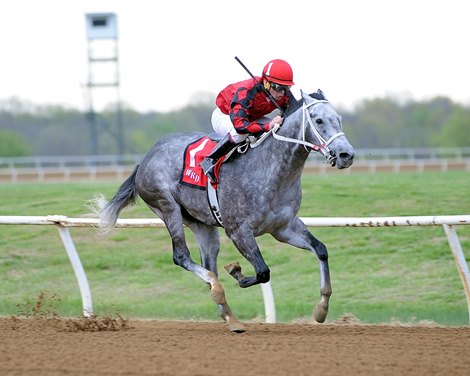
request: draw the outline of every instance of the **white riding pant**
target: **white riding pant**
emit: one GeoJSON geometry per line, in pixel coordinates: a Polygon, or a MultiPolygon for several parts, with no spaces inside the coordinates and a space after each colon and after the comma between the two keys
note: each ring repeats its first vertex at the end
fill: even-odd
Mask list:
{"type": "MultiPolygon", "coordinates": [[[[240,143],[246,139],[250,134],[239,134],[235,129],[229,115],[225,114],[217,107],[212,114],[211,120],[214,131],[221,136],[226,136],[229,132],[233,141],[236,143],[240,143]]],[[[269,123],[272,119],[268,117],[262,117],[256,121],[265,124],[269,123]]]]}

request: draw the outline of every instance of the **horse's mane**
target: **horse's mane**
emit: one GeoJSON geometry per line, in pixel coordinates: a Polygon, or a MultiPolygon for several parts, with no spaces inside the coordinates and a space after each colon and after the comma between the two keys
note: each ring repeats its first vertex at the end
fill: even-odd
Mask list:
{"type": "MultiPolygon", "coordinates": [[[[293,95],[290,91],[288,94],[289,98],[289,102],[288,107],[284,114],[284,118],[292,114],[293,113],[302,106],[303,100],[304,99],[301,99],[297,100],[293,95]]],[[[323,92],[319,89],[318,88],[317,92],[310,93],[309,96],[315,99],[320,100],[327,100],[323,92]]]]}

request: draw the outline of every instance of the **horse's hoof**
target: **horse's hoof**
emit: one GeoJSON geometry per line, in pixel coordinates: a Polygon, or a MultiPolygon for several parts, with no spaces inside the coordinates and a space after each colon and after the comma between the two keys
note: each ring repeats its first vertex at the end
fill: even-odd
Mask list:
{"type": "Polygon", "coordinates": [[[314,311],[314,318],[316,322],[320,323],[324,323],[326,319],[328,312],[328,308],[326,308],[320,305],[317,305],[314,311]]]}
{"type": "Polygon", "coordinates": [[[240,272],[241,272],[241,268],[239,262],[236,262],[229,264],[225,266],[224,267],[227,272],[231,275],[233,276],[235,273],[240,272]]]}
{"type": "Polygon", "coordinates": [[[228,323],[228,327],[230,331],[231,332],[238,333],[242,333],[246,331],[245,327],[244,326],[241,322],[235,321],[237,322],[228,323]]]}

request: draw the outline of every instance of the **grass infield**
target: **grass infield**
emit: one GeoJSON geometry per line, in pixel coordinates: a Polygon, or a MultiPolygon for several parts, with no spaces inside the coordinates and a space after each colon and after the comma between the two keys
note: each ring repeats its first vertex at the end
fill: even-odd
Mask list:
{"type": "MultiPolygon", "coordinates": [[[[328,246],[333,291],[328,322],[350,314],[365,323],[430,321],[446,325],[468,325],[467,303],[461,282],[442,226],[428,227],[362,228],[311,228],[312,233],[328,246]]],[[[71,232],[90,284],[95,314],[139,318],[220,320],[205,283],[172,263],[171,239],[165,229],[117,229],[103,237],[90,228],[72,228],[71,232]]],[[[303,201],[299,215],[304,217],[401,216],[470,214],[470,178],[468,172],[443,172],[416,173],[303,175],[303,201]]],[[[0,315],[5,316],[38,312],[52,312],[66,316],[81,315],[81,298],[71,266],[56,229],[52,226],[0,225],[0,315]]],[[[270,236],[259,237],[260,248],[270,268],[278,321],[289,322],[310,319],[314,305],[319,301],[319,275],[316,257],[304,251],[277,242],[270,236]]],[[[110,200],[121,182],[95,183],[31,184],[10,184],[0,186],[0,215],[41,215],[58,214],[76,217],[87,215],[86,201],[101,192],[110,200]]],[[[242,320],[264,320],[264,307],[260,286],[241,289],[225,271],[223,265],[239,260],[245,275],[253,274],[251,265],[243,259],[221,230],[221,250],[219,258],[220,278],[233,311],[242,320]]],[[[153,218],[152,214],[141,200],[136,205],[121,212],[121,218],[153,218]]],[[[469,259],[470,245],[470,226],[458,226],[457,231],[463,249],[469,259]]],[[[186,230],[187,240],[194,259],[199,259],[197,246],[191,232],[186,230]]]]}

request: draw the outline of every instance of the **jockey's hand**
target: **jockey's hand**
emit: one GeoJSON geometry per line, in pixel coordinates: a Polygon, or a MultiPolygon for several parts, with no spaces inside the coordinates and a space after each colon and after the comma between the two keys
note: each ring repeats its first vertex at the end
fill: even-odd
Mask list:
{"type": "Polygon", "coordinates": [[[276,116],[270,121],[269,126],[269,130],[273,129],[275,126],[276,125],[282,126],[283,118],[279,116],[276,116]]]}

